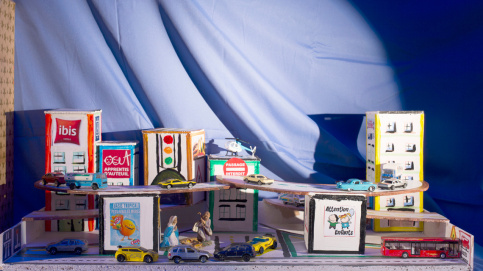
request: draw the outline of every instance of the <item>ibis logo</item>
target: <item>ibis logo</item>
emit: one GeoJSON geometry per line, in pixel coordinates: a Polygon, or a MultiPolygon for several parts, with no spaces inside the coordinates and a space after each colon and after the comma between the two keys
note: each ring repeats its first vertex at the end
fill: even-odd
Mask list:
{"type": "Polygon", "coordinates": [[[68,120],[56,119],[57,126],[56,128],[55,139],[54,143],[69,143],[73,144],[80,145],[79,140],[79,130],[81,122],[81,120],[68,120]]]}

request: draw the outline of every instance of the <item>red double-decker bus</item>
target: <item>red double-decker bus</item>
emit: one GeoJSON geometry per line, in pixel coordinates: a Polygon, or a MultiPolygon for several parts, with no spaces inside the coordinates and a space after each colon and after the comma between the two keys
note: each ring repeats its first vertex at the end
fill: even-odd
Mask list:
{"type": "Polygon", "coordinates": [[[438,257],[443,259],[446,258],[461,258],[461,241],[458,239],[455,240],[447,238],[427,237],[422,238],[416,237],[382,237],[381,255],[386,256],[390,256],[406,258],[411,257],[438,257]]]}

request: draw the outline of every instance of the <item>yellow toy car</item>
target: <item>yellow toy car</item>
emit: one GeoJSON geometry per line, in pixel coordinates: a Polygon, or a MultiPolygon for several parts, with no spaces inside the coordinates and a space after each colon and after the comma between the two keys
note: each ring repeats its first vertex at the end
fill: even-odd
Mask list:
{"type": "Polygon", "coordinates": [[[115,254],[115,258],[116,258],[118,262],[131,261],[135,261],[139,262],[143,261],[147,263],[152,263],[153,261],[157,261],[159,256],[158,253],[152,250],[149,250],[142,247],[136,247],[132,246],[128,247],[118,246],[118,250],[115,254]]]}
{"type": "Polygon", "coordinates": [[[158,184],[160,187],[169,189],[173,187],[177,188],[180,187],[186,187],[190,188],[197,184],[193,181],[189,181],[178,179],[170,179],[158,184]]]}
{"type": "Polygon", "coordinates": [[[255,251],[259,253],[259,254],[263,254],[263,253],[267,248],[276,249],[277,245],[277,241],[276,240],[273,236],[269,235],[265,235],[261,237],[256,237],[251,240],[252,241],[247,242],[252,245],[255,251]]]}

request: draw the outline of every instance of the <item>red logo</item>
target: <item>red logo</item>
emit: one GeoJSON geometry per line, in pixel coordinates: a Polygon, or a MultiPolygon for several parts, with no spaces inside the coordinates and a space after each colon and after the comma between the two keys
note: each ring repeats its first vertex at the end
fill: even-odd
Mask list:
{"type": "Polygon", "coordinates": [[[238,158],[231,158],[225,163],[223,167],[224,175],[231,176],[246,176],[248,173],[248,167],[246,163],[242,159],[238,158]]]}
{"type": "Polygon", "coordinates": [[[130,178],[130,168],[131,150],[107,150],[107,149],[103,151],[102,171],[106,174],[107,178],[130,178]]]}
{"type": "Polygon", "coordinates": [[[73,144],[80,145],[79,140],[79,130],[81,122],[81,120],[68,120],[56,119],[57,127],[56,135],[54,143],[69,143],[73,144]]]}

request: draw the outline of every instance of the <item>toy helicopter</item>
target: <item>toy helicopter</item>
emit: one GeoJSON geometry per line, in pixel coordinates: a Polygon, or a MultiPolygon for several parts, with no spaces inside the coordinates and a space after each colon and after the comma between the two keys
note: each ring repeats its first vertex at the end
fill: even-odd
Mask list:
{"type": "Polygon", "coordinates": [[[230,154],[228,154],[230,151],[231,155],[238,156],[238,152],[241,152],[243,149],[251,152],[252,154],[252,158],[255,154],[256,150],[256,146],[254,147],[250,146],[249,148],[242,145],[242,143],[249,144],[251,143],[238,139],[240,138],[225,138],[227,139],[231,139],[234,141],[227,141],[225,145],[225,147],[227,150],[226,154],[227,156],[230,154]]]}

